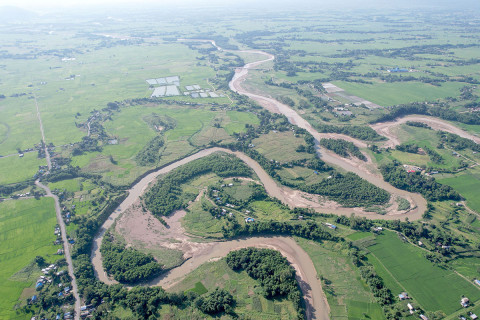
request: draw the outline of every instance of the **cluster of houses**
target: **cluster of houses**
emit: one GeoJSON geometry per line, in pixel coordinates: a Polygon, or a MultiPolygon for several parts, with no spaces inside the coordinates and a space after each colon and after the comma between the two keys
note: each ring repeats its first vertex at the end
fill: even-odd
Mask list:
{"type": "Polygon", "coordinates": [[[81,305],[80,312],[81,312],[80,314],[81,318],[85,318],[93,316],[90,314],[96,309],[91,306],[93,305],[83,305],[82,307],[81,305]]]}
{"type": "MultiPolygon", "coordinates": [[[[461,307],[466,308],[470,306],[470,300],[466,297],[462,297],[460,301],[461,307]]],[[[408,294],[407,292],[403,292],[398,295],[399,300],[403,301],[406,300],[411,299],[408,294]]],[[[411,303],[407,303],[407,307],[410,314],[412,315],[417,311],[411,303]]],[[[473,320],[478,319],[478,318],[474,313],[470,312],[469,317],[473,320]]],[[[429,320],[427,319],[429,318],[422,314],[418,316],[423,320],[429,320]]],[[[462,316],[458,317],[462,320],[466,320],[466,318],[462,316]]],[[[480,285],[480,281],[476,284],[480,285]]],[[[474,280],[477,281],[479,280],[474,280]]]]}
{"type": "Polygon", "coordinates": [[[348,104],[346,104],[345,107],[335,107],[334,110],[335,114],[339,116],[351,116],[354,114],[347,108],[348,104]]]}
{"type": "Polygon", "coordinates": [[[57,266],[55,264],[51,264],[51,265],[47,267],[42,269],[41,271],[46,275],[50,273],[50,271],[55,270],[57,270],[57,266]]]}

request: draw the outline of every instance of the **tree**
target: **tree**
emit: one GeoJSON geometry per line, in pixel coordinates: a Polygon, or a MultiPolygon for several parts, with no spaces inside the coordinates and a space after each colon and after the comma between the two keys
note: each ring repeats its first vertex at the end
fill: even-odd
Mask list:
{"type": "Polygon", "coordinates": [[[40,256],[36,256],[34,260],[36,264],[40,267],[44,266],[45,265],[45,261],[44,257],[40,256]]]}

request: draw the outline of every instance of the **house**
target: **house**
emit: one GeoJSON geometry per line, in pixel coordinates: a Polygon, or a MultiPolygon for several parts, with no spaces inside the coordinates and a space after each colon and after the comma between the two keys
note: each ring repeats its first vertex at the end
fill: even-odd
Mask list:
{"type": "Polygon", "coordinates": [[[244,221],[247,223],[256,221],[253,219],[255,218],[248,217],[244,219],[246,220],[244,221]]]}
{"type": "Polygon", "coordinates": [[[428,319],[425,315],[421,314],[419,317],[423,320],[428,320],[428,319]]]}
{"type": "Polygon", "coordinates": [[[334,225],[329,223],[325,223],[325,225],[331,229],[334,229],[334,231],[337,227],[334,225]]]}
{"type": "Polygon", "coordinates": [[[390,73],[406,72],[409,72],[409,70],[404,68],[399,68],[397,67],[392,69],[386,70],[390,73]]]}
{"type": "Polygon", "coordinates": [[[400,295],[398,296],[400,300],[404,300],[409,299],[408,293],[404,292],[400,293],[402,294],[398,294],[400,295]]]}
{"type": "Polygon", "coordinates": [[[478,316],[476,314],[472,313],[471,312],[470,317],[472,320],[478,319],[478,316]]]}
{"type": "Polygon", "coordinates": [[[467,297],[463,297],[460,302],[462,307],[467,308],[469,305],[469,299],[467,297]]]}
{"type": "Polygon", "coordinates": [[[31,302],[34,303],[37,301],[37,295],[33,295],[31,299],[31,302]]]}
{"type": "Polygon", "coordinates": [[[421,246],[423,246],[423,242],[422,241],[418,241],[418,245],[421,246]]]}
{"type": "Polygon", "coordinates": [[[409,303],[408,302],[407,306],[409,310],[410,315],[411,314],[414,314],[415,310],[413,306],[409,303]]]}
{"type": "Polygon", "coordinates": [[[43,283],[41,282],[39,282],[37,283],[35,288],[37,289],[35,290],[41,290],[43,286],[43,283]]]}
{"type": "Polygon", "coordinates": [[[381,227],[374,227],[373,230],[375,232],[380,232],[384,229],[381,227]]]}
{"type": "Polygon", "coordinates": [[[476,279],[475,278],[474,283],[480,286],[480,280],[476,279]]]}

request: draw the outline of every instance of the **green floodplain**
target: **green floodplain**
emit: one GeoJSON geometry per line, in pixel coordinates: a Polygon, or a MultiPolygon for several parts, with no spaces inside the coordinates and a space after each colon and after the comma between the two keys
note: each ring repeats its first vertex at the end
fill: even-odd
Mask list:
{"type": "Polygon", "coordinates": [[[53,319],[75,311],[72,285],[62,247],[53,199],[34,182],[38,179],[59,198],[81,302],[95,319],[303,319],[307,315],[300,285],[281,287],[282,280],[295,281],[293,271],[275,269],[278,256],[257,250],[268,257],[255,268],[234,270],[226,256],[202,264],[166,289],[139,285],[194,259],[191,252],[183,251],[175,234],[169,238],[169,225],[178,226],[192,247],[243,237],[273,235],[291,236],[310,257],[328,303],[330,319],[418,319],[422,313],[429,319],[454,319],[480,313],[480,286],[473,281],[480,278],[480,146],[480,67],[478,39],[480,28],[475,10],[429,8],[325,10],[316,5],[309,9],[281,7],[270,10],[188,7],[99,14],[70,11],[58,16],[40,15],[19,8],[15,16],[0,7],[0,129],[0,319],[53,319]],[[363,165],[380,176],[383,168],[394,166],[397,173],[388,183],[428,198],[427,211],[410,220],[387,219],[390,210],[415,210],[405,198],[391,199],[383,190],[318,157],[312,137],[280,114],[269,112],[253,100],[228,89],[236,68],[266,57],[247,50],[260,50],[275,55],[275,59],[250,69],[242,87],[249,92],[270,97],[287,105],[320,132],[335,135],[335,139],[357,139],[358,149],[341,150],[346,142],[333,141],[328,149],[349,161],[357,161],[354,150],[370,160],[363,165]],[[136,287],[132,290],[98,281],[90,258],[93,238],[110,213],[115,212],[131,186],[150,172],[213,146],[241,152],[255,161],[284,193],[300,202],[294,207],[268,195],[263,179],[235,156],[219,152],[161,175],[135,203],[136,210],[123,212],[102,243],[103,266],[111,278],[136,287]],[[426,120],[394,125],[388,132],[397,140],[396,146],[372,128],[381,120],[395,120],[402,116],[434,118],[460,130],[465,137],[447,133],[426,120]],[[343,215],[315,213],[310,203],[320,204],[335,212],[331,201],[348,208],[343,215]],[[351,216],[353,212],[375,212],[375,220],[351,216]],[[125,226],[129,213],[145,223],[125,226]],[[47,167],[45,146],[52,160],[52,170],[47,167]],[[459,300],[467,296],[470,305],[463,309],[459,300]],[[177,210],[185,210],[184,216],[176,222],[177,210]],[[408,293],[409,300],[398,299],[402,292],[408,293]],[[154,92],[174,93],[153,98],[154,92]],[[53,263],[56,270],[43,271],[53,263]],[[411,314],[407,302],[416,310],[411,314]]]}

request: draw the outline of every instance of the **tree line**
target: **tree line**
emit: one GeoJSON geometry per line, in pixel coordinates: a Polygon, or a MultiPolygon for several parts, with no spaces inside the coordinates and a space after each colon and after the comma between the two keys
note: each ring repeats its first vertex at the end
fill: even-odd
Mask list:
{"type": "Polygon", "coordinates": [[[438,106],[430,107],[425,103],[413,102],[415,103],[405,104],[395,106],[386,114],[380,116],[376,119],[370,122],[375,123],[391,121],[404,116],[413,114],[426,115],[437,117],[444,120],[453,121],[457,121],[461,123],[467,124],[476,125],[480,124],[480,115],[475,113],[460,113],[445,106],[438,106]]]}
{"type": "Polygon", "coordinates": [[[420,172],[409,173],[401,166],[395,163],[391,163],[386,165],[381,166],[380,169],[385,181],[400,189],[412,192],[417,192],[423,195],[426,199],[430,201],[453,200],[461,200],[460,196],[454,189],[449,186],[440,184],[441,183],[436,182],[434,178],[421,175],[420,172]]]}
{"type": "Polygon", "coordinates": [[[145,166],[151,166],[157,164],[160,159],[160,150],[162,146],[163,148],[164,142],[162,136],[157,135],[148,142],[146,146],[141,149],[136,156],[135,159],[138,165],[145,166]]]}
{"type": "Polygon", "coordinates": [[[108,233],[104,236],[100,250],[103,260],[103,266],[108,275],[114,276],[114,279],[122,283],[135,283],[149,279],[157,275],[162,271],[162,267],[154,258],[151,254],[145,254],[131,247],[127,248],[114,239],[111,233],[108,233]]]}
{"type": "Polygon", "coordinates": [[[382,141],[387,139],[380,135],[374,130],[371,127],[354,125],[350,126],[340,126],[325,124],[319,124],[314,126],[319,132],[324,133],[333,133],[344,134],[361,140],[368,141],[382,141]]]}
{"type": "Polygon", "coordinates": [[[295,269],[289,264],[287,259],[281,255],[279,251],[268,249],[247,248],[229,252],[226,258],[227,265],[234,271],[245,271],[252,278],[259,281],[263,290],[263,293],[266,298],[280,297],[285,296],[292,301],[297,310],[299,319],[304,319],[304,311],[302,297],[300,289],[295,277],[295,269]]]}
{"type": "Polygon", "coordinates": [[[168,174],[157,182],[151,189],[146,192],[143,198],[146,206],[155,216],[164,216],[169,214],[173,211],[179,209],[183,206],[184,202],[180,185],[200,175],[212,172],[222,177],[241,176],[249,177],[252,173],[251,169],[242,161],[235,156],[222,153],[223,154],[215,154],[193,161],[178,168],[168,174]]]}
{"type": "Polygon", "coordinates": [[[363,161],[367,161],[366,157],[354,143],[347,141],[343,139],[330,139],[322,138],[320,141],[320,145],[330,150],[343,157],[347,158],[351,155],[363,161]]]}

